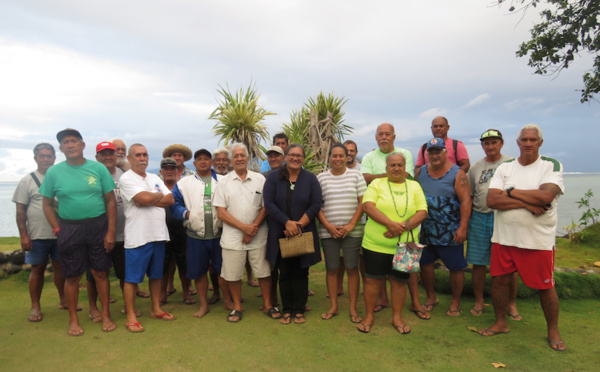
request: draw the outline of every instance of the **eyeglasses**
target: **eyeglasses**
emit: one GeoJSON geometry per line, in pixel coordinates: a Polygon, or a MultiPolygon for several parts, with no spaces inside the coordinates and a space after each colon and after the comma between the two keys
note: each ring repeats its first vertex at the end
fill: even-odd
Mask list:
{"type": "Polygon", "coordinates": [[[487,131],[482,134],[480,140],[483,140],[489,138],[498,138],[503,139],[501,132],[497,130],[493,129],[488,129],[487,131]]]}

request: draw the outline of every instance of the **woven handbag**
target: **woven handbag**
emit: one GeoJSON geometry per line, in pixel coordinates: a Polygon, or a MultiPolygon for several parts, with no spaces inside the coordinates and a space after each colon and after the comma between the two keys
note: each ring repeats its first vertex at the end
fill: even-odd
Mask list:
{"type": "Polygon", "coordinates": [[[397,249],[393,259],[393,269],[402,272],[410,273],[413,272],[420,272],[420,260],[422,253],[422,248],[426,246],[424,245],[416,243],[413,234],[412,229],[410,229],[410,223],[408,223],[407,228],[412,242],[402,243],[399,238],[397,245],[397,249]]]}
{"type": "Polygon", "coordinates": [[[286,258],[295,257],[307,254],[314,253],[315,251],[313,236],[313,232],[304,232],[301,226],[299,226],[300,234],[289,238],[279,238],[280,247],[282,258],[286,258]]]}

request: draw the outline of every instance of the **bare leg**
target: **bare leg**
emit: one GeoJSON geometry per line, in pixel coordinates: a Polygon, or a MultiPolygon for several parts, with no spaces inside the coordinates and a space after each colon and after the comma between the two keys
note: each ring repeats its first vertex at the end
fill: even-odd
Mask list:
{"type": "Polygon", "coordinates": [[[360,283],[359,272],[358,268],[353,269],[346,269],[348,276],[348,285],[349,304],[350,306],[349,311],[353,322],[359,322],[362,320],[359,315],[357,309],[357,301],[360,283]]]}
{"type": "Polygon", "coordinates": [[[557,350],[565,350],[567,347],[562,340],[558,329],[559,307],[559,300],[554,287],[546,290],[539,290],[539,295],[542,308],[546,319],[548,332],[548,341],[552,349],[557,350]]]}
{"type": "MultiPolygon", "coordinates": [[[[157,278],[155,279],[149,279],[149,286],[150,290],[151,300],[152,307],[151,316],[155,316],[166,312],[161,308],[160,302],[161,278],[157,278]]],[[[170,319],[168,316],[162,319],[170,319]]]]}
{"type": "Polygon", "coordinates": [[[67,306],[66,301],[64,289],[65,285],[65,279],[62,275],[62,269],[59,261],[52,260],[53,270],[53,278],[54,284],[57,289],[60,301],[60,305],[67,306]]]}
{"type": "Polygon", "coordinates": [[[261,291],[263,294],[263,307],[265,312],[269,310],[273,305],[272,306],[271,295],[271,277],[269,276],[270,277],[260,278],[258,280],[261,291]]]}
{"type": "Polygon", "coordinates": [[[392,308],[393,312],[392,324],[400,333],[405,334],[409,333],[410,329],[402,319],[402,311],[406,296],[406,283],[402,283],[397,281],[393,279],[390,279],[391,289],[392,308]]]}
{"type": "Polygon", "coordinates": [[[460,306],[461,297],[464,285],[464,270],[458,270],[456,271],[450,271],[450,281],[451,285],[452,297],[451,303],[446,315],[451,316],[459,316],[461,307],[460,306]]]}
{"type": "Polygon", "coordinates": [[[176,269],[176,266],[174,257],[172,257],[169,263],[167,275],[167,284],[166,291],[169,293],[174,293],[176,289],[175,290],[174,283],[174,277],[176,269]]]}
{"type": "Polygon", "coordinates": [[[223,294],[224,302],[224,308],[228,310],[234,310],[235,306],[233,301],[232,299],[232,295],[230,290],[229,283],[223,277],[219,276],[218,281],[220,287],[223,294]]]}
{"type": "Polygon", "coordinates": [[[96,287],[96,283],[94,279],[88,280],[86,284],[88,295],[89,314],[90,318],[94,323],[98,323],[102,322],[103,318],[100,310],[97,305],[98,293],[96,287]]]}
{"type": "MultiPolygon", "coordinates": [[[[424,305],[421,305],[418,292],[418,273],[411,273],[410,278],[408,284],[409,291],[411,296],[411,306],[410,310],[416,314],[420,319],[430,319],[430,315],[426,309],[424,305]]],[[[390,281],[393,282],[393,280],[390,281]]]]}
{"type": "Polygon", "coordinates": [[[433,262],[432,264],[424,265],[421,266],[421,279],[424,287],[426,291],[427,297],[425,304],[426,310],[429,311],[433,310],[434,305],[438,303],[438,300],[435,294],[434,287],[435,275],[433,266],[433,262]]]}
{"type": "Polygon", "coordinates": [[[509,300],[507,313],[509,317],[513,320],[522,320],[522,318],[518,312],[516,305],[516,299],[518,287],[518,283],[519,277],[516,271],[512,276],[512,281],[510,285],[510,296],[509,300]]]}
{"type": "Polygon", "coordinates": [[[46,263],[41,265],[32,265],[28,283],[29,285],[29,290],[31,301],[31,307],[30,314],[28,320],[32,322],[37,322],[42,320],[43,318],[41,311],[41,305],[40,303],[41,295],[44,283],[44,273],[46,269],[46,263]]]}
{"type": "Polygon", "coordinates": [[[492,336],[501,333],[507,333],[509,330],[506,315],[507,306],[509,301],[509,295],[510,291],[509,286],[512,279],[512,274],[492,277],[492,285],[491,292],[496,321],[493,325],[485,329],[479,331],[480,334],[486,336],[492,336]]]}
{"type": "Polygon", "coordinates": [[[475,300],[475,303],[473,307],[470,311],[471,314],[478,316],[482,314],[484,306],[484,289],[485,285],[486,273],[487,269],[485,265],[473,265],[472,272],[472,281],[475,300]]]}
{"type": "Polygon", "coordinates": [[[211,282],[213,286],[213,293],[211,297],[208,301],[209,304],[213,304],[219,301],[221,295],[220,294],[220,276],[214,272],[210,272],[210,276],[211,282]]]}
{"type": "Polygon", "coordinates": [[[190,298],[191,298],[190,292],[191,280],[187,277],[185,273],[182,273],[179,269],[178,271],[180,280],[182,287],[182,296],[183,300],[190,298]]]}
{"type": "Polygon", "coordinates": [[[125,305],[127,316],[127,323],[131,324],[138,322],[135,312],[136,291],[138,287],[136,283],[125,282],[123,288],[123,293],[125,305]]]}
{"type": "Polygon", "coordinates": [[[340,257],[339,268],[338,266],[337,275],[337,284],[338,282],[337,288],[337,292],[338,296],[344,294],[343,283],[344,279],[345,267],[344,262],[342,257],[340,257]]]}
{"type": "Polygon", "coordinates": [[[196,318],[201,318],[209,312],[208,305],[207,297],[208,289],[208,278],[206,273],[199,278],[195,280],[195,285],[197,290],[200,303],[199,308],[197,312],[192,315],[196,318]]]}
{"type": "Polygon", "coordinates": [[[257,287],[260,285],[254,280],[252,268],[248,260],[246,260],[245,267],[247,275],[247,284],[253,287],[257,287]]]}
{"type": "MultiPolygon", "coordinates": [[[[241,303],[241,287],[242,281],[240,280],[238,281],[227,281],[228,285],[232,300],[233,300],[233,310],[243,311],[241,303]]],[[[236,318],[238,317],[233,317],[236,318]]]]}
{"type": "Polygon", "coordinates": [[[96,271],[92,269],[91,272],[93,276],[96,283],[96,288],[101,305],[102,309],[102,330],[106,332],[113,331],[116,327],[115,323],[111,319],[109,308],[109,299],[110,285],[108,279],[108,271],[96,271]]]}
{"type": "MultiPolygon", "coordinates": [[[[385,282],[385,279],[378,279],[366,278],[365,283],[365,291],[364,295],[365,305],[365,309],[366,313],[363,319],[362,325],[371,326],[374,322],[374,311],[377,300],[380,290],[382,286],[382,282],[385,282]]],[[[360,331],[360,324],[359,329],[360,331]]]]}
{"type": "Polygon", "coordinates": [[[66,278],[65,287],[65,293],[67,301],[69,314],[69,322],[68,335],[73,336],[79,336],[83,335],[83,330],[79,323],[79,319],[77,313],[77,307],[79,291],[79,283],[82,275],[78,275],[80,276],[70,278],[66,278]]]}
{"type": "Polygon", "coordinates": [[[363,292],[364,294],[365,276],[365,267],[364,258],[362,254],[360,254],[359,257],[359,267],[360,275],[362,280],[363,286],[363,292]]]}
{"type": "Polygon", "coordinates": [[[379,305],[382,309],[386,307],[389,307],[389,301],[387,293],[387,280],[385,280],[381,282],[381,286],[379,289],[379,298],[378,298],[376,306],[379,307],[379,305]]]}
{"type": "Polygon", "coordinates": [[[339,270],[327,270],[326,277],[326,283],[330,300],[330,307],[327,312],[322,314],[321,318],[325,320],[329,320],[335,315],[339,313],[338,306],[338,274],[339,270]]]}

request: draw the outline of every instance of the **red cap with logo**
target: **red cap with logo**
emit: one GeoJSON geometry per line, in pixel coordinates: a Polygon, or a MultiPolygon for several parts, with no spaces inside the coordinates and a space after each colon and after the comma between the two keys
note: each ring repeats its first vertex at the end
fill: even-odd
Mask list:
{"type": "Polygon", "coordinates": [[[115,151],[117,150],[112,142],[105,141],[100,143],[96,146],[96,153],[98,153],[103,150],[108,149],[115,151]]]}

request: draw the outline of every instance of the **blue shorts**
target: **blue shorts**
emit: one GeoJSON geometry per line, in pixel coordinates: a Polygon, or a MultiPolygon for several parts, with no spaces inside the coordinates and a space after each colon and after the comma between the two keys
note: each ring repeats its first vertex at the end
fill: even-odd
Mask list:
{"type": "Polygon", "coordinates": [[[480,213],[473,210],[469,221],[467,237],[467,250],[466,259],[468,263],[476,265],[490,265],[491,245],[491,238],[493,233],[494,217],[494,213],[480,213]]]}
{"type": "Polygon", "coordinates": [[[441,259],[445,266],[451,271],[459,271],[464,269],[467,265],[464,255],[464,246],[460,244],[458,245],[441,246],[439,245],[429,245],[423,248],[422,256],[420,262],[421,266],[425,265],[432,264],[438,259],[441,259]]]}
{"type": "Polygon", "coordinates": [[[25,263],[32,265],[46,265],[49,260],[49,256],[53,261],[58,261],[60,257],[57,246],[57,239],[42,239],[38,240],[32,240],[32,250],[25,252],[25,263]]]}
{"type": "Polygon", "coordinates": [[[161,279],[163,276],[163,265],[165,253],[165,241],[155,241],[136,248],[129,248],[125,249],[125,282],[132,283],[142,283],[144,279],[145,275],[147,275],[149,279],[161,279]]]}
{"type": "Polygon", "coordinates": [[[222,249],[220,245],[220,238],[204,240],[188,237],[186,254],[187,256],[187,270],[186,275],[189,279],[194,280],[198,279],[207,273],[209,266],[209,262],[212,262],[213,273],[220,275],[222,264],[222,249]]]}

